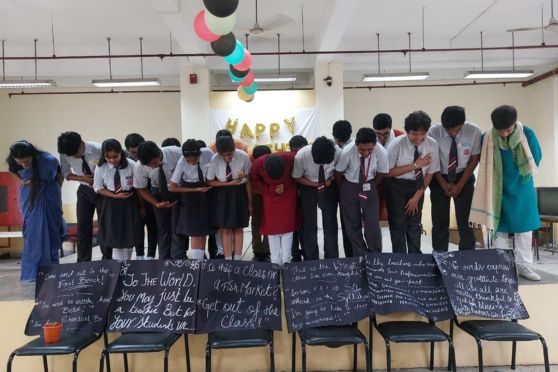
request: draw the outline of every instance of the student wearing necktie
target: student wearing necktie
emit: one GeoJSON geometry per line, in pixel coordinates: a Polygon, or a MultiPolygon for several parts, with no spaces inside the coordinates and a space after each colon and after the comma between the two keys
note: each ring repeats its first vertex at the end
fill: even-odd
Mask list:
{"type": "Polygon", "coordinates": [[[141,232],[142,228],[140,212],[140,201],[133,188],[133,179],[134,171],[137,166],[135,162],[127,158],[119,141],[112,139],[103,141],[102,148],[103,156],[95,169],[94,182],[93,186],[96,193],[102,196],[101,206],[99,212],[99,229],[98,240],[100,244],[112,250],[113,258],[119,260],[130,260],[134,246],[142,243],[143,236],[141,232]]]}
{"type": "Polygon", "coordinates": [[[180,194],[169,192],[168,185],[179,160],[183,155],[181,147],[171,146],[160,148],[152,141],[147,141],[140,144],[138,148],[138,157],[140,164],[134,173],[134,186],[142,198],[153,206],[157,224],[159,259],[185,259],[188,245],[188,237],[178,233],[177,228],[180,210],[180,194]],[[149,181],[152,186],[148,189],[149,181]]]}
{"type": "Polygon", "coordinates": [[[361,128],[357,133],[355,141],[344,148],[335,167],[337,183],[340,184],[340,203],[341,213],[344,219],[348,237],[352,244],[354,256],[363,256],[368,252],[382,252],[382,240],[379,222],[377,185],[389,171],[389,164],[386,150],[377,143],[375,132],[370,128],[361,128]]]}
{"type": "Polygon", "coordinates": [[[433,138],[426,136],[432,120],[424,111],[415,111],[405,118],[405,127],[406,135],[395,138],[389,145],[387,149],[390,170],[384,181],[385,193],[388,211],[388,218],[393,252],[400,253],[420,253],[422,225],[421,221],[425,187],[429,185],[434,174],[440,170],[438,144],[433,138]]]}
{"type": "Polygon", "coordinates": [[[188,139],[182,146],[182,151],[183,155],[178,162],[169,184],[169,192],[176,192],[181,194],[181,200],[180,213],[177,228],[177,233],[191,237],[191,244],[192,248],[190,254],[192,259],[203,260],[205,255],[206,236],[216,232],[211,223],[212,193],[212,187],[206,184],[206,177],[210,159],[214,154],[209,148],[201,148],[196,139],[188,139]]]}
{"type": "Polygon", "coordinates": [[[453,198],[455,213],[459,235],[459,250],[475,249],[475,235],[469,224],[469,217],[474,190],[475,177],[473,173],[478,164],[480,157],[482,131],[474,124],[466,121],[465,108],[458,106],[447,106],[441,116],[441,124],[434,125],[429,132],[429,136],[435,139],[439,146],[440,171],[436,172],[430,186],[430,194],[432,209],[432,242],[434,251],[447,251],[449,242],[450,204],[453,198]]]}
{"type": "MultiPolygon", "coordinates": [[[[62,174],[68,181],[75,181],[80,183],[77,193],[76,213],[77,217],[77,229],[78,233],[77,242],[77,262],[90,261],[92,257],[93,227],[93,220],[95,212],[99,213],[101,198],[93,189],[94,172],[99,160],[102,156],[101,145],[95,142],[83,141],[79,133],[69,131],[60,134],[57,140],[58,151],[60,155],[60,163],[62,174]]],[[[104,259],[110,259],[112,253],[101,244],[101,250],[104,259]]]]}
{"type": "Polygon", "coordinates": [[[299,187],[303,212],[303,233],[305,256],[305,260],[319,260],[318,240],[317,209],[321,208],[324,239],[324,258],[339,258],[337,213],[338,199],[338,188],[333,176],[335,165],[339,158],[341,151],[330,139],[323,136],[317,138],[312,145],[308,145],[299,150],[296,154],[292,173],[292,177],[299,183],[299,187]]]}
{"type": "MultiPolygon", "coordinates": [[[[263,198],[258,186],[252,183],[252,213],[250,222],[252,237],[252,248],[254,256],[253,260],[265,262],[270,262],[270,249],[268,237],[261,234],[260,230],[262,222],[263,198]]],[[[271,154],[271,150],[268,146],[262,145],[253,147],[251,160],[253,164],[260,157],[271,154]]]]}
{"type": "Polygon", "coordinates": [[[223,243],[225,260],[242,260],[243,229],[248,226],[251,209],[251,183],[249,177],[251,166],[250,159],[244,151],[236,149],[233,137],[222,136],[217,138],[216,144],[217,152],[211,159],[206,179],[208,184],[214,187],[213,192],[212,215],[213,226],[217,227],[223,243]]]}

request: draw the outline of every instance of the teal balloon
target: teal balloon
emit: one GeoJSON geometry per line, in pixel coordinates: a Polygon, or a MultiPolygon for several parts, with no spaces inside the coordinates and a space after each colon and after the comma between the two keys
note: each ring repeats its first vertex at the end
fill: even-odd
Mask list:
{"type": "Polygon", "coordinates": [[[242,82],[243,80],[244,82],[245,77],[238,77],[234,76],[230,70],[229,71],[229,75],[232,81],[238,83],[242,82]]]}
{"type": "Polygon", "coordinates": [[[257,90],[257,84],[258,83],[254,82],[249,86],[247,87],[243,87],[244,92],[250,95],[254,94],[257,90]]]}
{"type": "Polygon", "coordinates": [[[243,60],[245,53],[245,49],[243,45],[240,41],[236,40],[236,44],[234,49],[232,53],[230,55],[226,56],[225,57],[226,62],[232,65],[238,64],[239,63],[243,60]]]}

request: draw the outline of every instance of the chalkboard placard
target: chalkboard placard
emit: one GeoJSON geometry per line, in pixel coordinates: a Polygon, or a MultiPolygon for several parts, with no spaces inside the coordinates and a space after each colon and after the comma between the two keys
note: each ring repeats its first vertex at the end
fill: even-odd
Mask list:
{"type": "Polygon", "coordinates": [[[449,252],[434,252],[434,257],[440,269],[454,312],[458,315],[470,315],[498,319],[525,319],[529,317],[526,309],[519,295],[517,277],[513,251],[498,249],[484,249],[471,251],[449,252]]]}
{"type": "Polygon", "coordinates": [[[307,328],[330,325],[352,324],[368,316],[370,306],[364,269],[364,259],[360,257],[339,259],[329,259],[287,264],[283,270],[283,282],[285,297],[286,317],[289,332],[307,328]]]}
{"type": "Polygon", "coordinates": [[[152,260],[150,261],[131,261],[123,262],[120,272],[119,288],[114,297],[114,304],[107,329],[110,332],[161,332],[194,333],[197,296],[200,262],[192,260],[152,260]]]}
{"type": "Polygon", "coordinates": [[[257,262],[229,261],[207,261],[202,263],[197,305],[196,326],[196,333],[206,333],[216,331],[243,329],[258,329],[281,330],[281,300],[279,282],[279,269],[269,263],[257,262]]]}
{"type": "Polygon", "coordinates": [[[436,321],[447,320],[454,316],[448,296],[441,275],[432,255],[426,254],[380,253],[373,253],[366,256],[366,268],[371,304],[371,314],[387,314],[397,312],[413,312],[421,314],[429,319],[436,321]]]}
{"type": "Polygon", "coordinates": [[[28,320],[25,331],[26,335],[39,335],[43,332],[42,328],[45,323],[54,322],[62,322],[62,334],[91,333],[100,333],[104,331],[108,315],[108,311],[117,285],[120,263],[115,261],[96,261],[71,264],[62,264],[41,266],[37,276],[35,305],[28,320]]]}

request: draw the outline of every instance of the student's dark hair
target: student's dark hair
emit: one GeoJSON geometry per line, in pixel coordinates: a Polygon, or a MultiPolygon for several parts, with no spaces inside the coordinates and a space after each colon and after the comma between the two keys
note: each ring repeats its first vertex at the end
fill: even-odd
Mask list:
{"type": "Polygon", "coordinates": [[[71,131],[67,131],[59,135],[57,142],[58,152],[61,154],[68,156],[73,156],[77,154],[82,143],[82,139],[79,133],[71,131]]]}
{"type": "Polygon", "coordinates": [[[201,154],[201,147],[198,142],[197,140],[193,139],[187,139],[182,146],[182,153],[185,158],[193,156],[200,156],[201,154]]]}
{"type": "Polygon", "coordinates": [[[121,158],[118,166],[121,170],[127,168],[128,164],[128,160],[124,151],[123,150],[121,145],[119,141],[115,139],[108,139],[103,142],[101,148],[101,158],[99,159],[98,166],[101,166],[107,162],[105,157],[108,152],[113,152],[121,154],[121,158]]]}
{"type": "Polygon", "coordinates": [[[138,159],[142,165],[146,165],[150,163],[153,159],[158,158],[162,155],[162,153],[158,146],[152,141],[145,141],[138,146],[138,159]]]}
{"type": "Polygon", "coordinates": [[[355,144],[367,144],[372,143],[375,145],[377,141],[377,139],[375,131],[371,128],[364,127],[359,129],[356,135],[355,142],[355,144]]]}
{"type": "Polygon", "coordinates": [[[181,147],[181,143],[180,142],[177,138],[169,137],[162,141],[161,147],[173,146],[180,147],[181,147]]]}
{"type": "Polygon", "coordinates": [[[223,130],[219,130],[216,134],[216,139],[223,136],[230,137],[232,138],[233,137],[231,132],[230,131],[226,129],[221,129],[223,130]]]}
{"type": "Polygon", "coordinates": [[[460,106],[447,106],[443,111],[441,117],[441,122],[444,128],[451,129],[460,126],[464,124],[466,120],[465,109],[460,106]]]}
{"type": "Polygon", "coordinates": [[[264,155],[270,154],[272,153],[271,149],[267,146],[263,145],[258,145],[253,148],[252,154],[254,159],[256,159],[264,155]]]}
{"type": "Polygon", "coordinates": [[[407,133],[411,131],[417,131],[424,130],[426,133],[429,129],[431,124],[431,119],[428,114],[421,110],[418,110],[408,115],[405,119],[405,124],[404,128],[407,133]]]}
{"type": "Polygon", "coordinates": [[[294,135],[289,141],[289,146],[291,151],[300,149],[301,148],[309,144],[307,140],[304,136],[300,135],[294,135]]]}
{"type": "Polygon", "coordinates": [[[146,142],[143,136],[137,133],[131,133],[126,136],[124,143],[127,150],[131,148],[137,148],[142,142],[146,142]]]}
{"type": "Polygon", "coordinates": [[[37,149],[30,143],[24,140],[17,141],[10,148],[9,155],[6,160],[9,167],[9,171],[19,176],[18,172],[24,168],[16,163],[15,158],[21,158],[32,157],[32,171],[30,200],[30,207],[33,208],[40,191],[41,183],[38,159],[40,155],[46,153],[37,149]]]}
{"type": "Polygon", "coordinates": [[[216,144],[217,151],[220,155],[221,154],[228,152],[235,151],[235,146],[234,141],[232,137],[224,136],[219,136],[221,137],[217,137],[216,144]]]}
{"type": "Polygon", "coordinates": [[[335,156],[335,144],[331,140],[324,136],[321,136],[316,139],[311,148],[311,153],[313,160],[316,164],[329,164],[334,160],[335,156]]]}
{"type": "Polygon", "coordinates": [[[270,177],[271,179],[276,180],[280,179],[284,173],[285,165],[283,157],[279,155],[275,154],[270,154],[272,155],[267,156],[264,162],[264,168],[266,172],[270,177]]]}
{"type": "Polygon", "coordinates": [[[197,140],[198,144],[200,148],[204,148],[208,146],[207,145],[205,141],[201,140],[197,140]]]}
{"type": "Polygon", "coordinates": [[[348,141],[349,140],[352,133],[352,127],[349,121],[345,120],[339,120],[334,123],[332,130],[333,137],[338,140],[344,143],[348,141]]]}
{"type": "Polygon", "coordinates": [[[517,121],[517,113],[516,109],[512,106],[508,105],[502,105],[493,110],[491,114],[491,120],[493,125],[496,130],[504,130],[509,128],[514,125],[517,121]]]}
{"type": "Polygon", "coordinates": [[[386,113],[378,113],[373,119],[373,129],[376,130],[382,130],[387,128],[391,129],[392,127],[392,119],[390,115],[386,113]]]}

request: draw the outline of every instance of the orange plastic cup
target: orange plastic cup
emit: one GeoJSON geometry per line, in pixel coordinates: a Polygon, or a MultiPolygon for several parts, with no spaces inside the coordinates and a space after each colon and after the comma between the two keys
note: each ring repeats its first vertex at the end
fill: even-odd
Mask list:
{"type": "Polygon", "coordinates": [[[56,322],[54,323],[47,323],[43,326],[44,336],[44,342],[47,343],[55,343],[59,341],[60,339],[60,335],[62,327],[62,323],[56,322]]]}

